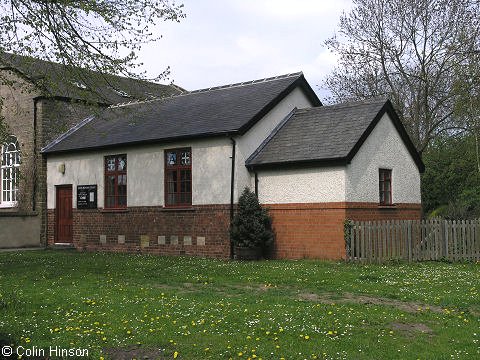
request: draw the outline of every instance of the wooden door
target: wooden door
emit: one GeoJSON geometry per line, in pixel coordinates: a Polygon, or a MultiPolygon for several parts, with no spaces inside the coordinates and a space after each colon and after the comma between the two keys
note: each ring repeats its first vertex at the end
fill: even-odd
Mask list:
{"type": "Polygon", "coordinates": [[[72,199],[72,188],[71,184],[66,186],[57,186],[56,189],[56,240],[54,240],[58,243],[73,243],[73,233],[72,228],[73,222],[72,199]]]}

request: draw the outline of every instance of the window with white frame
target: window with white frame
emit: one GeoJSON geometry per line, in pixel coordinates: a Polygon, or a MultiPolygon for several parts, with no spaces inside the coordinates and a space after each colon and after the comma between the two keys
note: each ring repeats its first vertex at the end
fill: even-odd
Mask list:
{"type": "Polygon", "coordinates": [[[3,207],[15,206],[18,198],[19,166],[20,168],[20,151],[18,142],[15,136],[10,136],[6,143],[2,145],[0,171],[1,187],[0,206],[3,207]]]}

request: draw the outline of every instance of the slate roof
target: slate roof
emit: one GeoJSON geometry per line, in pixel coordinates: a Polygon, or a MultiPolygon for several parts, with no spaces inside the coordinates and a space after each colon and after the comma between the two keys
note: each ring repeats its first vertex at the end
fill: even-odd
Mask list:
{"type": "Polygon", "coordinates": [[[127,101],[131,99],[138,99],[142,100],[155,97],[168,96],[181,93],[183,89],[173,85],[166,85],[118,76],[101,74],[93,71],[77,68],[67,67],[63,65],[30,57],[16,55],[9,53],[2,53],[0,57],[0,68],[13,70],[19,73],[45,91],[45,95],[63,98],[76,99],[109,105],[127,101]]]}
{"type": "Polygon", "coordinates": [[[231,135],[244,133],[296,87],[299,86],[310,99],[313,105],[320,106],[321,102],[307,83],[302,73],[296,73],[271,78],[205,89],[166,98],[111,107],[91,117],[43,149],[43,153],[50,153],[103,148],[112,146],[195,138],[217,135],[231,135]]]}
{"type": "Polygon", "coordinates": [[[294,109],[247,160],[246,165],[251,168],[272,167],[305,163],[349,163],[358,150],[383,115],[388,113],[419,169],[423,173],[424,166],[420,157],[399,119],[389,99],[377,99],[304,109],[294,109]]]}

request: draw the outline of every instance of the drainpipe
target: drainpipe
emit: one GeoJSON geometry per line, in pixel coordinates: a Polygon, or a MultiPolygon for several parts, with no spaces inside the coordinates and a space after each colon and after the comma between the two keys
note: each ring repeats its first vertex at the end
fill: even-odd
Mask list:
{"type": "Polygon", "coordinates": [[[258,200],[258,184],[259,180],[258,177],[258,173],[256,172],[254,172],[254,174],[255,180],[254,178],[255,184],[255,194],[258,200]]]}
{"type": "Polygon", "coordinates": [[[33,100],[34,111],[33,112],[33,167],[32,172],[33,170],[32,178],[33,178],[32,201],[32,211],[36,211],[36,205],[37,183],[37,129],[37,110],[38,112],[37,105],[37,100],[35,97],[33,100]]]}
{"type": "MultiPolygon", "coordinates": [[[[232,144],[231,167],[231,186],[230,207],[230,224],[231,226],[233,220],[234,214],[234,194],[235,172],[236,142],[233,138],[230,138],[232,144]]],[[[231,239],[230,240],[230,258],[233,259],[234,254],[233,243],[231,239]]]]}

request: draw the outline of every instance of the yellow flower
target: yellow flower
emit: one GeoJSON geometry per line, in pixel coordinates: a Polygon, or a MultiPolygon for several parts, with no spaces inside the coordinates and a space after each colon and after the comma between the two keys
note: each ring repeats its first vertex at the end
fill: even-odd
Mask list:
{"type": "Polygon", "coordinates": [[[304,340],[308,340],[309,338],[309,336],[307,334],[304,338],[306,339],[304,340]]]}
{"type": "Polygon", "coordinates": [[[175,360],[178,356],[178,352],[176,350],[173,355],[173,357],[175,360]]]}

